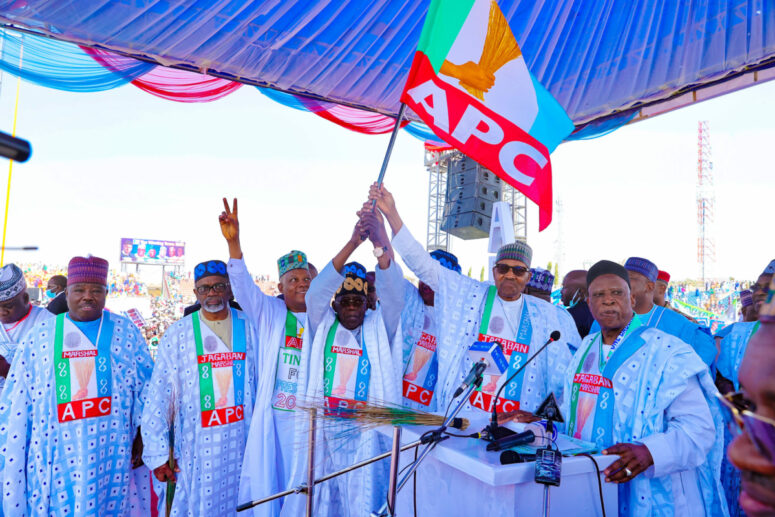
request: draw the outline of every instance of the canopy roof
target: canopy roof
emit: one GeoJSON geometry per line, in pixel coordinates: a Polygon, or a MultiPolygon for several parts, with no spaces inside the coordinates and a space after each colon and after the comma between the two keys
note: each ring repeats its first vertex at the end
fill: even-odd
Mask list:
{"type": "MultiPolygon", "coordinates": [[[[398,112],[399,100],[430,0],[88,0],[0,0],[0,24],[171,66],[392,115],[398,112]]],[[[775,77],[775,17],[775,3],[767,0],[683,0],[669,3],[662,0],[499,0],[533,73],[559,101],[578,127],[612,118],[643,118],[775,77]]]]}

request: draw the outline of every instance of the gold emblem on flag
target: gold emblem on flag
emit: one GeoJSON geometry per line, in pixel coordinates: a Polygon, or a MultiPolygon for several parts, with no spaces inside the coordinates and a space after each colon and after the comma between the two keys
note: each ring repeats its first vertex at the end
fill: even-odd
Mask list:
{"type": "Polygon", "coordinates": [[[484,94],[490,90],[495,84],[495,73],[507,63],[520,57],[521,50],[506,19],[498,5],[497,1],[493,0],[490,5],[488,25],[481,55],[478,63],[471,61],[458,65],[448,61],[444,62],[440,71],[445,75],[457,78],[461,87],[480,100],[484,101],[484,94]]]}

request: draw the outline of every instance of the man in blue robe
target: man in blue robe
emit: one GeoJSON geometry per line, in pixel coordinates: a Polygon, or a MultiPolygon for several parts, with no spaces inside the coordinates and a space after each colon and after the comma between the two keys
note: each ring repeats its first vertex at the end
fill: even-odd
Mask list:
{"type": "MultiPolygon", "coordinates": [[[[716,383],[722,393],[741,390],[738,373],[748,348],[749,343],[760,327],[759,312],[765,301],[769,286],[775,271],[775,261],[772,261],[764,270],[752,287],[751,305],[746,312],[746,321],[732,323],[719,331],[715,336],[719,343],[718,369],[716,383]]],[[[734,517],[743,514],[739,502],[741,481],[739,472],[726,458],[722,465],[722,480],[730,510],[730,514],[734,517]]],[[[725,429],[725,445],[729,444],[734,436],[729,431],[725,429]]]]}
{"type": "Polygon", "coordinates": [[[562,404],[568,435],[596,443],[605,453],[620,457],[604,471],[607,482],[619,483],[619,515],[624,517],[666,515],[697,516],[727,516],[727,509],[719,481],[719,469],[722,455],[721,414],[713,396],[716,391],[706,366],[688,344],[660,330],[643,325],[641,316],[634,312],[628,272],[621,265],[608,261],[601,261],[590,268],[588,275],[590,309],[602,330],[587,335],[569,366],[562,404]]]}
{"type": "Polygon", "coordinates": [[[3,510],[6,515],[124,516],[131,512],[131,480],[134,467],[141,465],[142,444],[138,431],[152,365],[147,345],[134,324],[126,317],[104,310],[107,291],[108,262],[98,257],[74,257],[68,267],[67,304],[70,312],[41,322],[30,331],[17,352],[0,401],[0,468],[2,472],[3,510]]]}
{"type": "Polygon", "coordinates": [[[719,346],[718,369],[720,375],[732,382],[735,390],[739,389],[737,373],[745,353],[749,341],[759,327],[758,317],[760,309],[764,303],[768,291],[768,287],[773,278],[775,271],[775,260],[773,259],[759,276],[756,283],[751,286],[753,303],[748,312],[747,321],[733,323],[723,328],[715,336],[721,339],[719,346]]]}

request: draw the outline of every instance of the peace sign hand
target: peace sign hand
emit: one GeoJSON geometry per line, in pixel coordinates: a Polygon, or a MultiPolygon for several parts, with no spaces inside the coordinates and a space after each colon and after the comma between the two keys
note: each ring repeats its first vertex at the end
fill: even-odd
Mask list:
{"type": "Polygon", "coordinates": [[[220,214],[219,219],[222,234],[228,242],[239,241],[239,229],[238,212],[237,199],[234,197],[233,204],[233,208],[230,209],[227,199],[223,197],[223,202],[225,210],[220,214]]]}

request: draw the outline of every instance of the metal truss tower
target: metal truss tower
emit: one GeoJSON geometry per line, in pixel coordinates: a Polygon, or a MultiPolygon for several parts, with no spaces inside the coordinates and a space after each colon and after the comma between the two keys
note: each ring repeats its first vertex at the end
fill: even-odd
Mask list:
{"type": "Polygon", "coordinates": [[[504,183],[502,190],[502,200],[508,203],[512,209],[512,216],[515,238],[518,240],[527,241],[527,201],[525,196],[514,188],[504,183]]]}
{"type": "MultiPolygon", "coordinates": [[[[444,209],[446,201],[447,177],[450,161],[465,159],[465,155],[457,151],[430,151],[426,149],[424,163],[429,175],[428,215],[426,248],[429,252],[438,249],[449,251],[449,234],[441,229],[444,218],[444,209]]],[[[517,239],[525,241],[527,237],[527,201],[525,196],[512,187],[504,184],[501,194],[501,199],[511,205],[516,240],[517,239]]]]}
{"type": "Polygon", "coordinates": [[[708,121],[698,121],[698,150],[696,195],[697,207],[698,238],[697,243],[697,260],[700,265],[702,281],[705,282],[706,277],[715,261],[715,242],[713,236],[713,226],[715,206],[715,193],[713,175],[713,164],[711,158],[711,147],[708,121]]]}
{"type": "Polygon", "coordinates": [[[426,248],[428,252],[440,249],[449,252],[449,234],[441,229],[443,221],[446,191],[446,176],[449,160],[455,152],[447,151],[430,151],[426,150],[424,163],[429,173],[428,215],[426,248]]]}

